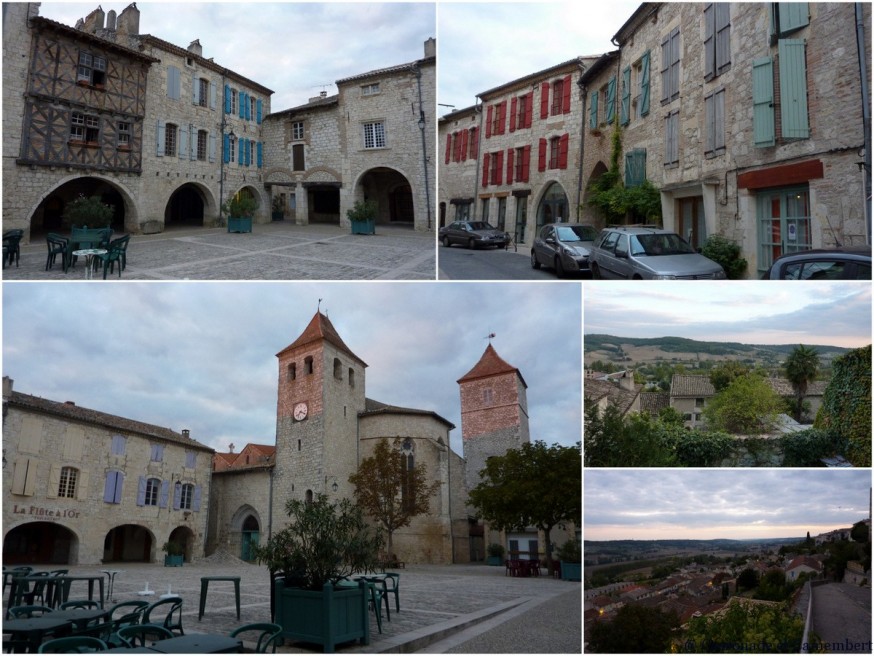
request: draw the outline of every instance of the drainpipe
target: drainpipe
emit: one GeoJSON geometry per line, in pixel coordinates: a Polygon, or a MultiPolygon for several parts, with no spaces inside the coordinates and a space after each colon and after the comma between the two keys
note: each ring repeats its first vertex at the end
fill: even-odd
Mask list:
{"type": "Polygon", "coordinates": [[[418,125],[421,133],[422,149],[422,157],[424,176],[424,184],[426,199],[427,223],[427,229],[431,231],[432,225],[429,184],[428,181],[428,162],[425,131],[426,126],[425,113],[423,109],[421,78],[421,70],[418,63],[412,64],[412,69],[416,76],[418,90],[419,108],[420,108],[418,125]]]}
{"type": "Polygon", "coordinates": [[[268,540],[272,537],[273,512],[273,504],[274,482],[275,470],[276,464],[274,458],[274,464],[269,473],[269,486],[268,509],[268,540]]]}
{"type": "Polygon", "coordinates": [[[582,107],[581,112],[581,133],[579,155],[580,164],[579,164],[577,193],[576,206],[576,214],[577,222],[580,222],[580,217],[582,198],[584,159],[584,145],[586,130],[586,112],[587,90],[582,80],[582,75],[586,69],[584,63],[579,63],[581,75],[578,85],[580,91],[582,107]]]}
{"type": "Polygon", "coordinates": [[[871,183],[872,164],[871,149],[872,145],[871,134],[871,119],[869,103],[869,93],[867,79],[867,70],[865,58],[865,39],[863,17],[863,8],[861,3],[855,3],[856,32],[857,48],[859,62],[860,84],[862,99],[862,108],[865,151],[864,160],[864,188],[865,198],[864,205],[866,224],[866,242],[870,245],[872,236],[871,207],[872,181],[871,183]]]}
{"type": "Polygon", "coordinates": [[[480,163],[483,158],[482,148],[483,144],[483,107],[479,96],[475,96],[475,112],[480,114],[479,126],[477,132],[477,155],[475,173],[473,184],[472,205],[472,210],[470,220],[476,220],[476,213],[477,205],[476,201],[478,185],[480,177],[480,163]]]}

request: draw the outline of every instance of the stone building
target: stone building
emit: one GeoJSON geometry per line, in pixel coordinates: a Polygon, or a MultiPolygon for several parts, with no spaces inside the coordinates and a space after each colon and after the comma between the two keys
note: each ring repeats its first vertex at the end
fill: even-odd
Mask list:
{"type": "Polygon", "coordinates": [[[169,540],[182,544],[188,561],[202,555],[206,538],[208,508],[211,503],[210,482],[213,450],[192,439],[187,430],[176,431],[80,407],[72,402],[56,402],[14,391],[12,379],[3,377],[3,564],[40,563],[90,565],[108,561],[154,562],[160,559],[162,546],[169,540]]]}
{"type": "Polygon", "coordinates": [[[337,81],[338,94],[329,96],[324,92],[304,105],[274,113],[265,119],[264,130],[267,143],[265,184],[287,215],[299,224],[320,223],[348,225],[347,211],[356,201],[371,200],[378,204],[377,224],[407,225],[419,230],[433,230],[433,193],[436,175],[434,160],[435,145],[434,124],[435,98],[436,42],[433,38],[425,41],[423,58],[412,62],[360,74],[337,81]]]}
{"type": "MultiPolygon", "coordinates": [[[[477,191],[477,182],[480,163],[479,158],[479,138],[481,106],[474,106],[446,113],[438,122],[438,144],[445,144],[443,154],[440,162],[437,197],[439,204],[439,226],[445,226],[454,221],[469,220],[473,218],[473,206],[477,191]]],[[[506,228],[506,215],[503,224],[506,228]]]]}

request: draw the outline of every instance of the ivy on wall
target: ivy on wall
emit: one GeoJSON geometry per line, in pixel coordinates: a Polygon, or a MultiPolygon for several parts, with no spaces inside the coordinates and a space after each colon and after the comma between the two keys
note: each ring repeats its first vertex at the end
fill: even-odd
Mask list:
{"type": "Polygon", "coordinates": [[[822,404],[815,421],[814,428],[827,430],[848,440],[847,458],[854,466],[871,467],[871,438],[872,430],[871,407],[871,359],[872,353],[870,344],[864,348],[856,349],[833,361],[832,377],[825,391],[822,404]]]}

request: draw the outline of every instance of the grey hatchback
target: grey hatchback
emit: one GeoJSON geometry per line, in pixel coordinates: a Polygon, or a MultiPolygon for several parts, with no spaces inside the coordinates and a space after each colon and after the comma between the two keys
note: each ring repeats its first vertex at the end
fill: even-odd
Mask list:
{"type": "Polygon", "coordinates": [[[564,277],[567,273],[590,272],[589,260],[591,247],[598,234],[596,229],[590,225],[574,223],[557,223],[544,225],[534,242],[531,251],[531,266],[537,270],[542,266],[554,268],[557,277],[564,277]]]}
{"type": "Polygon", "coordinates": [[[594,244],[591,257],[592,278],[653,279],[690,279],[695,280],[726,279],[725,272],[719,264],[698,253],[676,233],[658,228],[631,226],[622,226],[603,229],[594,244]]]}

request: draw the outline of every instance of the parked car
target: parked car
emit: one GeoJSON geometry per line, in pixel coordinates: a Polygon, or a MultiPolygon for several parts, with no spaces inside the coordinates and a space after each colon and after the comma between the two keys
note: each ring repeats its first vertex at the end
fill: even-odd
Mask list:
{"type": "Polygon", "coordinates": [[[871,246],[848,248],[807,250],[784,255],[777,258],[769,269],[764,275],[762,279],[781,280],[872,280],[871,261],[871,246]]]}
{"type": "Polygon", "coordinates": [[[593,226],[575,223],[556,223],[543,226],[534,242],[531,252],[531,266],[537,270],[542,266],[554,268],[557,277],[563,277],[569,273],[584,272],[588,273],[590,269],[589,260],[591,247],[598,233],[593,226]]]}
{"type": "Polygon", "coordinates": [[[439,239],[444,246],[449,247],[454,243],[461,244],[473,249],[482,246],[489,246],[506,247],[511,241],[510,235],[506,232],[498,229],[486,222],[480,221],[457,221],[439,229],[439,239]]]}
{"type": "Polygon", "coordinates": [[[682,237],[671,231],[651,227],[622,226],[603,229],[594,244],[590,258],[593,278],[648,279],[726,279],[725,272],[719,264],[696,252],[682,237]]]}

